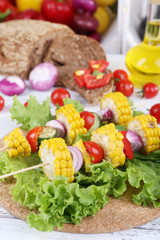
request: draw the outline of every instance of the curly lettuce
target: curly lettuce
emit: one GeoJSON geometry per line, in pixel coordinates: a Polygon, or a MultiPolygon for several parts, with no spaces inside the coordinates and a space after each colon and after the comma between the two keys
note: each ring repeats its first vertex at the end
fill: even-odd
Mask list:
{"type": "Polygon", "coordinates": [[[136,188],[139,189],[139,193],[133,195],[133,201],[138,205],[140,205],[149,206],[153,204],[156,208],[160,207],[160,164],[159,162],[146,160],[145,161],[135,158],[131,161],[127,160],[126,165],[126,171],[128,178],[128,180],[131,186],[136,188]]]}
{"type": "Polygon", "coordinates": [[[22,128],[25,130],[29,130],[37,126],[45,126],[45,124],[49,121],[53,119],[50,109],[50,98],[49,98],[41,104],[36,100],[35,96],[32,96],[32,94],[28,100],[27,99],[28,104],[27,107],[20,103],[16,96],[13,97],[13,105],[10,109],[11,116],[12,120],[17,120],[17,124],[22,124],[22,128]]]}

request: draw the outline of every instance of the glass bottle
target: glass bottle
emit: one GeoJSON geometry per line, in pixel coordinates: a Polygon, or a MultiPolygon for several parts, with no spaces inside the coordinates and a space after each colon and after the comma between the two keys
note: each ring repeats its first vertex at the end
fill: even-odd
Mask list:
{"type": "Polygon", "coordinates": [[[130,74],[129,79],[133,82],[135,87],[142,88],[143,85],[148,82],[153,82],[159,86],[160,88],[160,0],[150,0],[149,10],[146,27],[145,34],[143,41],[143,42],[129,50],[126,56],[126,63],[127,67],[130,72],[130,74]]]}

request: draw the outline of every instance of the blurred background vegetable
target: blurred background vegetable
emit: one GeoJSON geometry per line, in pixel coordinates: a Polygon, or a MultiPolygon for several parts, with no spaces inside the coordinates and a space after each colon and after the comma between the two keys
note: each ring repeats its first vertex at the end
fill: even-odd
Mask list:
{"type": "Polygon", "coordinates": [[[114,19],[117,7],[117,0],[22,0],[0,0],[0,22],[5,21],[19,19],[32,19],[43,20],[58,23],[65,24],[72,28],[76,33],[86,35],[100,41],[102,36],[108,29],[114,19]]]}

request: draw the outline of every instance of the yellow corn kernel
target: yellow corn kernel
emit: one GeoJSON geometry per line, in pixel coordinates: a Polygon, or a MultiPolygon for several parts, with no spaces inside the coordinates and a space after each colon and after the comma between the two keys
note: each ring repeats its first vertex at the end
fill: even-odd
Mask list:
{"type": "Polygon", "coordinates": [[[160,149],[160,129],[157,125],[156,118],[150,115],[141,115],[135,117],[130,121],[128,123],[128,129],[130,129],[133,131],[141,138],[143,144],[142,151],[148,154],[153,151],[160,149]]]}
{"type": "Polygon", "coordinates": [[[120,165],[123,165],[125,161],[125,155],[123,152],[124,145],[122,140],[123,140],[124,137],[123,136],[120,132],[118,133],[113,123],[111,123],[99,128],[92,132],[91,141],[98,143],[103,149],[104,153],[104,158],[107,162],[108,161],[113,164],[114,167],[116,167],[120,165]]]}
{"type": "Polygon", "coordinates": [[[20,156],[29,156],[31,153],[31,148],[26,138],[22,134],[20,129],[19,128],[15,128],[10,134],[4,138],[4,143],[5,147],[10,148],[6,151],[8,152],[10,157],[14,157],[19,155],[20,156]]]}
{"type": "Polygon", "coordinates": [[[66,139],[67,144],[70,145],[73,143],[76,137],[77,132],[78,133],[82,134],[87,132],[87,130],[88,129],[84,128],[84,123],[85,125],[84,119],[81,118],[79,113],[76,110],[72,104],[67,104],[69,105],[62,106],[60,109],[56,110],[56,116],[57,120],[60,120],[65,126],[67,130],[66,139]]]}
{"type": "Polygon", "coordinates": [[[67,177],[67,175],[68,169],[72,169],[72,176],[69,176],[69,177],[68,181],[71,182],[71,180],[74,180],[74,175],[73,162],[71,156],[64,139],[60,138],[55,138],[51,139],[42,141],[40,146],[39,149],[39,155],[43,163],[48,163],[49,161],[50,167],[46,166],[43,167],[43,172],[44,170],[45,175],[49,177],[49,179],[53,180],[54,176],[63,175],[67,177]]]}
{"type": "Polygon", "coordinates": [[[107,107],[111,107],[109,106],[112,105],[113,116],[114,114],[114,116],[112,120],[111,121],[116,124],[125,124],[130,120],[132,119],[132,113],[130,108],[129,103],[127,99],[122,93],[118,92],[107,93],[101,100],[100,103],[100,108],[102,109],[107,107]],[[112,101],[112,104],[111,103],[112,101]]]}

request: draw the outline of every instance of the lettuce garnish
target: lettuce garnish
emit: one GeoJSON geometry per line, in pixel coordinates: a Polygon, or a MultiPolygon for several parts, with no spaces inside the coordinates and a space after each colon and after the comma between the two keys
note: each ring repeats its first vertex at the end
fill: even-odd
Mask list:
{"type": "Polygon", "coordinates": [[[45,125],[48,121],[52,120],[52,117],[50,109],[50,98],[48,97],[46,101],[43,102],[43,104],[41,104],[36,100],[35,96],[32,96],[32,94],[28,100],[27,99],[28,104],[27,107],[20,103],[16,96],[13,97],[13,105],[10,109],[11,115],[12,120],[16,119],[17,120],[17,124],[22,124],[23,126],[21,127],[25,130],[29,130],[37,126],[45,126],[45,125]]]}

